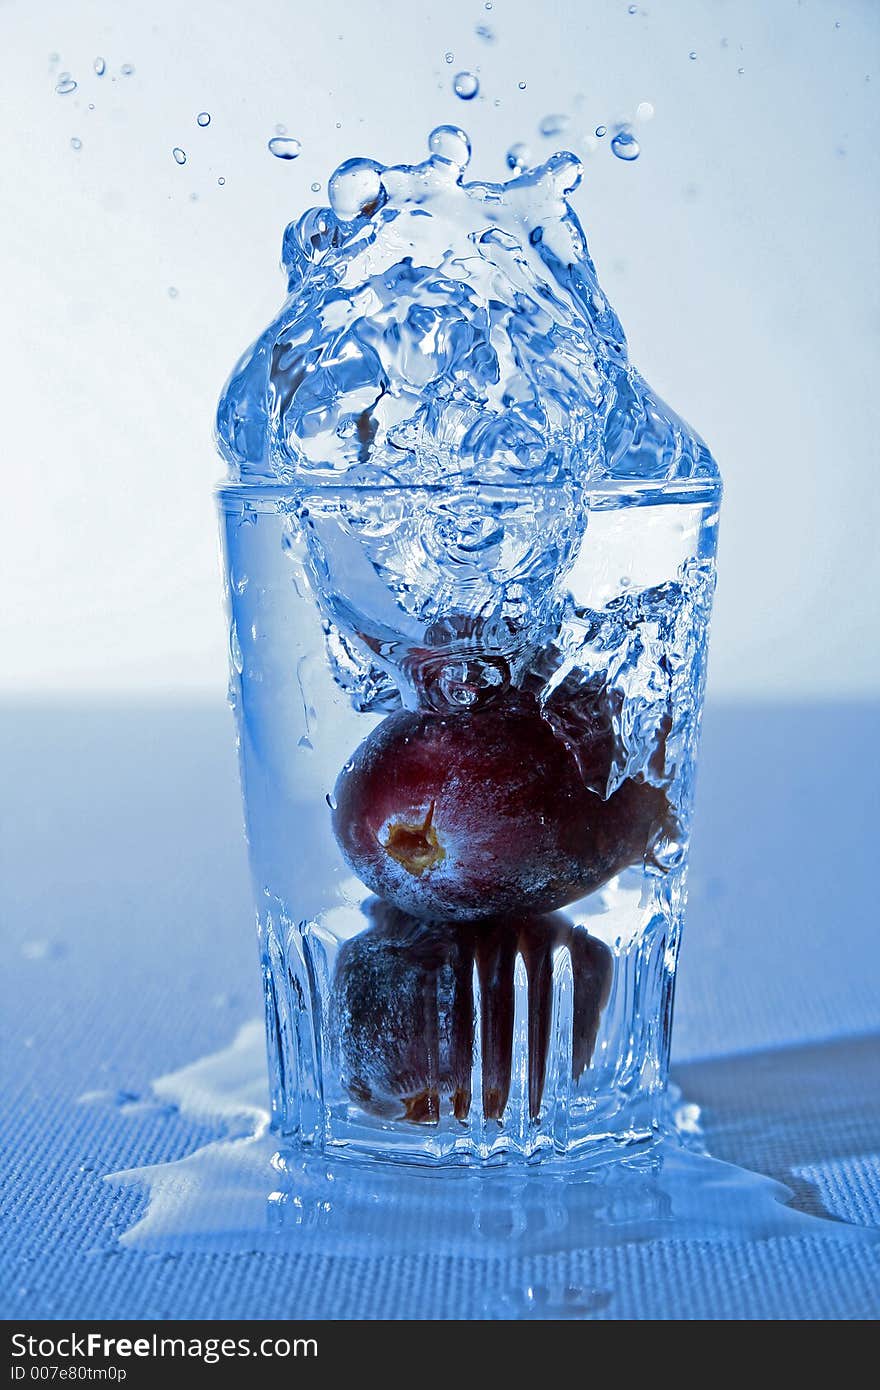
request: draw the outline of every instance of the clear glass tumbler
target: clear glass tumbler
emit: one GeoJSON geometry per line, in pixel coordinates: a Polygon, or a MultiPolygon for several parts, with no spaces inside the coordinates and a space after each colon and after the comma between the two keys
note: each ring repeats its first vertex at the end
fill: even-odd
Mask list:
{"type": "Polygon", "coordinates": [[[574,499],[565,486],[394,488],[226,484],[219,490],[229,608],[232,679],[265,996],[273,1122],[280,1135],[332,1151],[409,1161],[451,1163],[596,1153],[651,1140],[662,1123],[712,594],[720,486],[715,479],[670,483],[603,483],[574,499]]]}

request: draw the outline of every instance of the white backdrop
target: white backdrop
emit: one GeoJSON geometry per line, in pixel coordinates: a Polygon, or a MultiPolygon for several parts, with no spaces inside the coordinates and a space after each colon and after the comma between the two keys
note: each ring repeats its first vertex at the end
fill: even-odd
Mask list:
{"type": "Polygon", "coordinates": [[[524,139],[537,155],[563,143],[582,149],[596,125],[634,119],[643,155],[626,165],[595,140],[578,203],[603,284],[626,326],[634,358],[651,381],[709,440],[727,482],[711,680],[715,695],[780,697],[876,693],[880,678],[875,616],[878,572],[878,143],[880,6],[873,0],[645,0],[633,15],[621,0],[494,0],[447,0],[436,6],[369,0],[310,6],[302,0],[150,0],[0,0],[2,148],[0,199],[2,454],[2,688],[16,692],[222,690],[226,659],[211,490],[220,470],[210,437],[215,400],[233,360],[268,319],[284,290],[277,264],[284,223],[319,198],[309,189],[345,157],[363,153],[389,162],[422,158],[427,131],[442,120],[463,123],[474,137],[476,174],[499,178],[507,145],[524,139]],[[265,150],[278,122],[303,142],[301,158],[284,164],[265,150]],[[450,90],[455,71],[480,67],[481,97],[464,104],[450,90]],[[537,123],[552,111],[572,118],[564,140],[541,141],[537,123]],[[67,96],[54,92],[62,70],[79,83],[67,96]],[[637,121],[638,103],[652,103],[654,119],[637,121]],[[475,34],[480,23],[496,31],[492,44],[475,34]]]}

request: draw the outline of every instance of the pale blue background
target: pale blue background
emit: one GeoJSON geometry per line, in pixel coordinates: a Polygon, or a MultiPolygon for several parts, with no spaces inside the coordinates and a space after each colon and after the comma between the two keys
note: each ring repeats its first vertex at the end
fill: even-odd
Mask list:
{"type": "Polygon", "coordinates": [[[716,694],[775,699],[877,693],[880,676],[875,611],[880,549],[877,536],[880,128],[880,7],[872,0],[648,0],[631,17],[626,0],[495,0],[447,0],[437,7],[392,0],[315,4],[300,0],[151,0],[8,0],[0,5],[2,170],[0,174],[0,262],[4,276],[0,378],[3,384],[3,685],[20,690],[223,690],[225,657],[210,490],[219,470],[209,434],[216,395],[235,357],[273,313],[284,287],[277,266],[282,231],[342,158],[365,153],[389,162],[421,158],[428,130],[440,121],[461,120],[474,137],[476,173],[498,178],[509,142],[526,139],[536,155],[552,151],[536,126],[551,111],[570,115],[568,139],[588,166],[578,202],[602,281],[626,325],[636,362],[716,450],[727,484],[711,683],[716,694]],[[625,165],[591,131],[633,119],[644,153],[625,165]],[[303,142],[300,160],[282,164],[265,150],[278,121],[303,142]],[[480,67],[482,97],[464,104],[450,90],[457,68],[480,67]],[[62,69],[81,84],[69,97],[53,94],[62,69]],[[493,26],[498,42],[486,46],[474,32],[480,22],[493,26]],[[642,101],[656,108],[649,123],[635,118],[642,101]],[[91,70],[97,53],[108,63],[101,80],[91,70]],[[213,114],[208,130],[195,126],[201,109],[213,114]],[[187,150],[187,165],[174,164],[173,146],[187,150]]]}

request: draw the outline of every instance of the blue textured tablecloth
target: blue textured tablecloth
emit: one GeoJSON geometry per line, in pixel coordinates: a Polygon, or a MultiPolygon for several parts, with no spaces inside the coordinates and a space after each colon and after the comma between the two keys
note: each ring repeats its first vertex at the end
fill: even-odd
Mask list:
{"type": "MultiPolygon", "coordinates": [[[[143,1195],[104,1183],[107,1171],[177,1158],[212,1137],[212,1128],[173,1111],[81,1104],[84,1092],[145,1094],[152,1079],[224,1046],[259,1010],[258,981],[230,720],[223,707],[155,705],[4,707],[2,722],[2,1085],[0,1139],[3,1161],[2,1316],[59,1318],[468,1317],[497,1277],[501,1317],[506,1286],[577,1289],[584,1293],[582,1315],[596,1318],[679,1317],[866,1318],[880,1312],[880,1246],[833,1242],[814,1234],[766,1239],[651,1241],[537,1257],[523,1270],[514,1257],[495,1272],[469,1258],[407,1251],[339,1255],[332,1247],[300,1254],[294,1231],[273,1251],[144,1252],[117,1242],[146,1204],[143,1195]]],[[[688,917],[676,1008],[675,1074],[688,1099],[701,1104],[712,1153],[787,1182],[800,1208],[880,1227],[880,999],[875,870],[877,707],[710,708],[707,713],[688,917]]]]}

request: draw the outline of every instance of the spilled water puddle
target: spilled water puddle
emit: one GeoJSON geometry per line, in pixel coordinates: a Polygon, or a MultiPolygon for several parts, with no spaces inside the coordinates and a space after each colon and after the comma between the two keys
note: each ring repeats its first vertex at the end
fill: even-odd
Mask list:
{"type": "MultiPolygon", "coordinates": [[[[777,1237],[818,1235],[838,1241],[874,1239],[874,1232],[803,1213],[790,1206],[791,1190],[774,1180],[712,1158],[671,1137],[649,1152],[592,1167],[434,1171],[327,1158],[282,1149],[269,1128],[262,1024],[245,1025],[231,1046],[152,1083],[155,1102],[175,1107],[189,1118],[221,1124],[224,1134],[179,1160],[134,1168],[107,1175],[112,1184],[146,1190],[148,1201],[144,1214],[120,1239],[127,1248],[168,1253],[198,1250],[259,1251],[367,1257],[435,1254],[496,1262],[654,1241],[751,1241],[777,1237]]],[[[606,1289],[547,1288],[524,1281],[509,1309],[515,1315],[588,1317],[611,1301],[606,1289]]],[[[686,1127],[694,1128],[694,1107],[680,1107],[686,1127]]]]}

